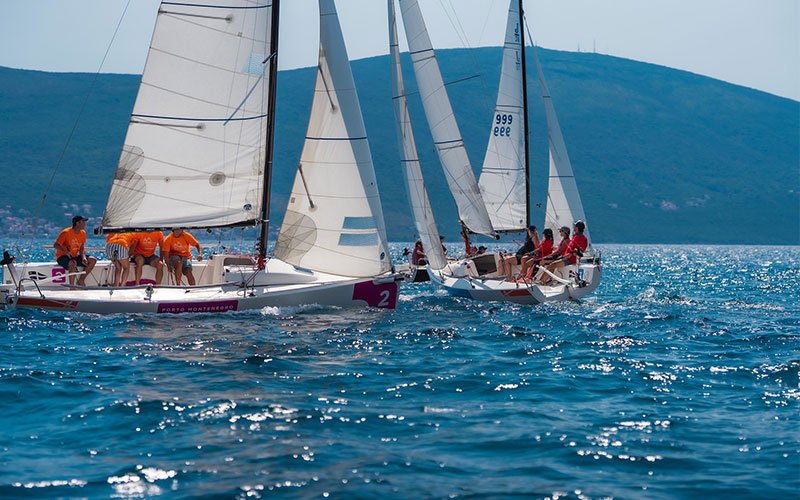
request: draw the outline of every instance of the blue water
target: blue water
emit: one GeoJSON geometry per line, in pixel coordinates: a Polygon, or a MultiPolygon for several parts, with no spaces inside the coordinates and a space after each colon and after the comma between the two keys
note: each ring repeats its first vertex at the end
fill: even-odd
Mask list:
{"type": "MultiPolygon", "coordinates": [[[[404,287],[397,311],[350,311],[309,307],[223,315],[110,317],[27,312],[0,312],[0,497],[244,497],[541,497],[603,498],[797,497],[800,478],[800,248],[604,246],[605,278],[597,293],[581,302],[528,306],[479,303],[449,297],[421,285],[404,287]]],[[[27,253],[44,252],[30,243],[27,253]]]]}

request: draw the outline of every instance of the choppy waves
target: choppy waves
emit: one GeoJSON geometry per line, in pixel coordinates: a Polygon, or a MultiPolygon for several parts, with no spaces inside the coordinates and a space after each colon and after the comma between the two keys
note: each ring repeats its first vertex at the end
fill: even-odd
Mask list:
{"type": "Polygon", "coordinates": [[[453,299],[420,284],[404,287],[396,312],[345,310],[312,306],[221,315],[104,317],[24,312],[0,313],[0,398],[5,402],[0,413],[0,496],[80,497],[219,496],[249,498],[272,496],[459,496],[606,497],[793,496],[800,487],[800,262],[799,248],[604,246],[604,281],[597,293],[584,301],[531,307],[453,299]]]}

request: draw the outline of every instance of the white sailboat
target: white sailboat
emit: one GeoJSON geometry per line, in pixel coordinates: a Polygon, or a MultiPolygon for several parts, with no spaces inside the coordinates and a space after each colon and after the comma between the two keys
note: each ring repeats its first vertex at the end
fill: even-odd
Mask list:
{"type": "Polygon", "coordinates": [[[95,313],[147,313],[214,312],[306,304],[358,307],[395,308],[397,287],[390,261],[382,210],[367,136],[334,1],[319,0],[320,41],[318,71],[308,130],[284,220],[272,256],[266,253],[275,116],[278,46],[279,0],[227,0],[224,5],[208,0],[161,2],[149,53],[101,227],[103,233],[185,228],[194,229],[260,225],[259,255],[213,255],[207,261],[194,263],[195,287],[180,283],[153,283],[153,268],[145,265],[144,287],[108,287],[113,272],[109,261],[99,261],[83,287],[67,287],[63,270],[54,263],[32,263],[16,267],[7,254],[0,300],[8,307],[64,310],[95,313]]]}
{"type": "MultiPolygon", "coordinates": [[[[457,202],[462,223],[473,232],[487,235],[525,230],[530,224],[530,181],[527,136],[527,102],[522,0],[510,0],[499,91],[490,129],[490,138],[479,183],[470,174],[461,177],[465,185],[459,190],[450,189],[457,202]],[[476,225],[462,215],[460,200],[463,192],[477,193],[472,203],[482,202],[492,229],[475,230],[476,225]]],[[[600,281],[601,269],[599,256],[591,256],[554,274],[549,285],[508,281],[498,271],[500,254],[488,253],[451,262],[428,264],[431,281],[451,294],[486,301],[506,301],[529,304],[580,298],[595,290],[600,281]]],[[[433,132],[436,123],[455,122],[417,0],[399,0],[415,72],[427,118],[433,132]],[[428,99],[429,95],[439,95],[446,104],[428,99]]],[[[569,226],[579,217],[585,219],[563,139],[537,57],[537,66],[547,113],[549,144],[551,162],[546,227],[559,228],[558,223],[569,226]]],[[[444,159],[439,155],[449,181],[451,176],[444,159]]],[[[439,245],[425,246],[426,254],[439,245]]],[[[422,234],[424,225],[417,221],[417,229],[422,234]]]]}

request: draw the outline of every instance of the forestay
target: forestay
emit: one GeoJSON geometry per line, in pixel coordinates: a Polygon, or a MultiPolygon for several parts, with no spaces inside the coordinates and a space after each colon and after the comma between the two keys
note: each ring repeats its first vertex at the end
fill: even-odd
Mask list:
{"type": "Polygon", "coordinates": [[[406,98],[401,65],[397,32],[394,0],[388,1],[390,47],[393,102],[397,128],[398,142],[407,190],[417,230],[420,236],[429,266],[434,269],[441,269],[445,267],[447,262],[442,249],[438,232],[424,182],[416,147],[406,98]]]}
{"type": "MultiPolygon", "coordinates": [[[[575,221],[580,219],[586,222],[584,211],[569,157],[557,117],[536,51],[534,46],[533,51],[544,104],[548,133],[549,155],[549,177],[545,226],[554,229],[554,234],[561,226],[568,226],[572,231],[572,226],[575,221]]],[[[590,241],[588,222],[584,233],[590,241]]]]}
{"type": "Polygon", "coordinates": [[[504,45],[501,76],[495,110],[492,119],[488,145],[479,181],[482,196],[494,229],[498,231],[512,231],[525,230],[528,212],[526,187],[528,182],[526,169],[524,113],[522,48],[521,44],[522,38],[519,12],[516,0],[511,0],[509,10],[504,45]]]}
{"type": "Polygon", "coordinates": [[[259,217],[263,186],[267,114],[269,39],[271,25],[269,0],[191,0],[191,2],[165,1],[161,3],[144,71],[102,223],[105,229],[133,228],[216,227],[255,223],[259,217]]]}
{"type": "Polygon", "coordinates": [[[464,145],[442,78],[433,48],[417,0],[399,0],[406,34],[414,70],[426,117],[449,187],[457,205],[460,219],[473,232],[489,235],[493,235],[494,231],[470,163],[464,145]]]}
{"type": "Polygon", "coordinates": [[[391,269],[384,222],[369,144],[342,34],[333,0],[320,0],[320,44],[318,70],[307,135],[285,215],[274,251],[275,256],[291,264],[318,271],[347,276],[364,277],[379,275],[391,269]]]}

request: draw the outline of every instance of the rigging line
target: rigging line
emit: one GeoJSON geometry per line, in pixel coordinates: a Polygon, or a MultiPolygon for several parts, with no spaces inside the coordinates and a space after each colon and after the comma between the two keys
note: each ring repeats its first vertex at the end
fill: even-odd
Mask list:
{"type": "MultiPolygon", "coordinates": [[[[333,99],[331,95],[331,91],[329,87],[326,79],[324,73],[321,63],[317,65],[320,78],[321,79],[331,106],[331,109],[335,111],[337,109],[333,99]]],[[[325,58],[327,65],[327,57],[326,60],[325,58]]]]}
{"type": "MultiPolygon", "coordinates": [[[[470,49],[468,52],[473,66],[478,77],[482,76],[478,70],[480,67],[476,58],[475,52],[467,39],[466,32],[457,15],[456,10],[452,3],[452,0],[448,0],[453,16],[451,16],[442,2],[442,0],[440,0],[440,4],[445,12],[454,30],[465,48],[470,49]],[[452,21],[454,17],[456,22],[452,21]]],[[[488,89],[487,84],[483,78],[480,78],[481,88],[485,91],[481,93],[481,100],[486,106],[487,102],[487,95],[488,89]]],[[[503,35],[505,42],[505,32],[504,30],[503,35]]],[[[486,17],[488,23],[488,14],[486,17]]]]}
{"type": "Polygon", "coordinates": [[[132,0],[127,0],[127,2],[117,24],[111,39],[88,91],[85,97],[63,149],[62,150],[44,192],[43,192],[40,203],[34,216],[34,227],[38,227],[38,220],[44,207],[48,192],[52,186],[53,182],[65,156],[67,150],[76,131],[82,115],[96,84],[97,80],[107,58],[121,25],[130,4],[132,0]]]}

